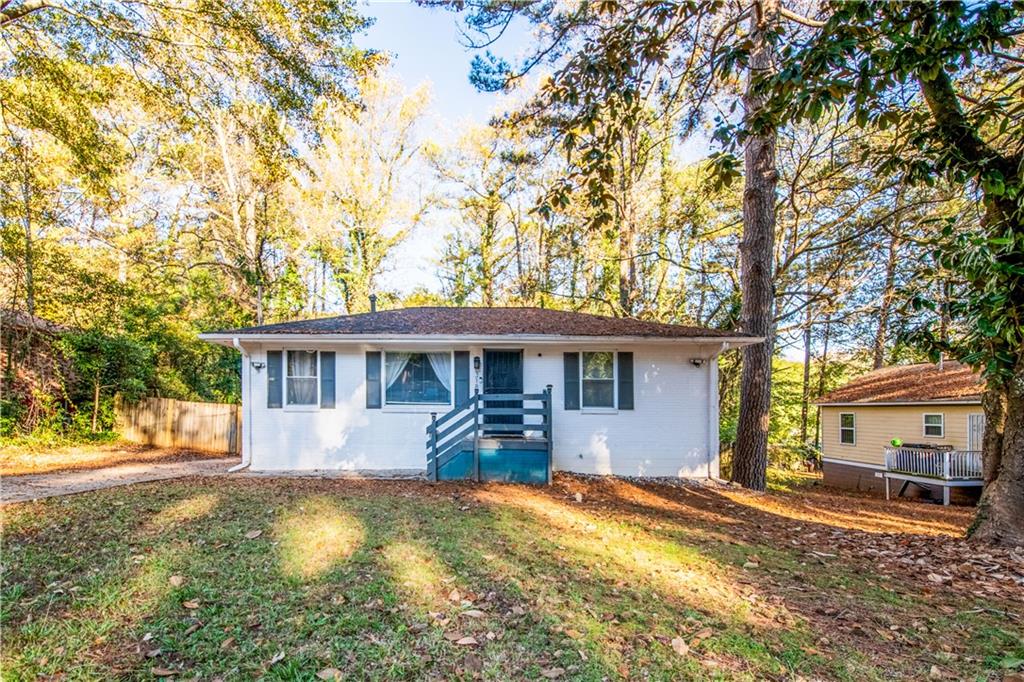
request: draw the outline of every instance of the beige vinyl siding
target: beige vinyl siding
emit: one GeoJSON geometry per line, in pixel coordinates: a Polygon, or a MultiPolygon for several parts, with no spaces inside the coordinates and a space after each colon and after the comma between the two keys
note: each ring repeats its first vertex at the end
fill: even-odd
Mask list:
{"type": "Polygon", "coordinates": [[[883,450],[893,438],[899,438],[906,443],[932,443],[952,446],[956,449],[966,449],[968,445],[968,415],[983,412],[980,405],[932,405],[914,406],[822,406],[822,455],[827,458],[879,465],[884,464],[883,450]],[[854,413],[856,426],[855,445],[840,444],[840,413],[854,413]],[[924,436],[924,414],[944,414],[944,437],[940,438],[924,436]]]}

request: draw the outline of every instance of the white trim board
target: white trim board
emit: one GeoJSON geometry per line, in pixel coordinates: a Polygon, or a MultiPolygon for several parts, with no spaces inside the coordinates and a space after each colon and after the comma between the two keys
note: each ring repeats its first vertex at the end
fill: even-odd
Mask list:
{"type": "Polygon", "coordinates": [[[820,459],[824,462],[854,466],[884,471],[886,466],[841,459],[830,457],[823,457],[820,459]]]}

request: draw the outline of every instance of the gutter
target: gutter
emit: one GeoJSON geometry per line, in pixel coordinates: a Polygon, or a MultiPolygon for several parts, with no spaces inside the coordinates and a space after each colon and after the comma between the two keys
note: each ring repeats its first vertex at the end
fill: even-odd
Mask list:
{"type": "Polygon", "coordinates": [[[237,337],[232,339],[232,346],[240,352],[246,375],[245,379],[246,393],[243,397],[243,434],[242,461],[238,464],[229,468],[227,473],[234,473],[250,466],[251,458],[251,436],[252,414],[252,382],[251,365],[248,354],[241,345],[237,337]]]}
{"type": "Polygon", "coordinates": [[[658,345],[665,344],[700,345],[722,345],[724,350],[763,342],[765,337],[710,337],[704,336],[682,337],[630,336],[518,334],[491,335],[469,334],[403,334],[389,333],[367,334],[254,333],[232,334],[211,332],[199,334],[201,340],[226,345],[229,341],[233,346],[239,339],[263,342],[295,342],[373,344],[396,342],[411,344],[464,344],[497,343],[501,344],[528,343],[557,345],[562,344],[603,344],[628,343],[658,345]]]}
{"type": "Polygon", "coordinates": [[[718,411],[718,385],[717,378],[718,356],[730,349],[730,341],[722,341],[717,351],[712,354],[708,361],[707,376],[707,425],[708,431],[706,440],[707,458],[706,456],[707,479],[720,478],[720,470],[717,476],[712,477],[712,462],[719,457],[720,444],[718,436],[720,425],[720,415],[718,411]]]}

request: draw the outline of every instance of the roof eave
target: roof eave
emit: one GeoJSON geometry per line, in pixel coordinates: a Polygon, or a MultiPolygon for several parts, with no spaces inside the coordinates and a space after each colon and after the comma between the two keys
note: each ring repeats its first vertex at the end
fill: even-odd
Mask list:
{"type": "Polygon", "coordinates": [[[232,346],[234,342],[305,342],[365,344],[398,341],[405,343],[425,344],[434,343],[536,343],[573,344],[628,343],[725,345],[724,349],[735,348],[762,342],[765,337],[729,336],[660,337],[656,336],[604,336],[582,335],[508,334],[492,335],[468,334],[351,334],[267,333],[245,333],[214,332],[199,334],[200,339],[220,345],[232,346]]]}

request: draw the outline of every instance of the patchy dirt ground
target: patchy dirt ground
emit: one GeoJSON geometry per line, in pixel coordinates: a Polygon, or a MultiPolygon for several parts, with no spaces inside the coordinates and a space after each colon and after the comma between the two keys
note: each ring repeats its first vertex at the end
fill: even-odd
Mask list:
{"type": "Polygon", "coordinates": [[[125,443],[104,445],[87,445],[40,449],[19,447],[0,447],[0,476],[14,476],[76,470],[96,469],[125,464],[175,462],[226,457],[225,453],[210,453],[173,448],[161,448],[125,443]]]}
{"type": "Polygon", "coordinates": [[[808,485],[765,495],[729,488],[559,476],[551,487],[384,481],[236,478],[190,479],[133,486],[4,508],[3,667],[12,680],[41,676],[320,679],[706,679],[1003,679],[1024,669],[1024,550],[971,544],[961,538],[974,510],[855,496],[808,485]]]}

